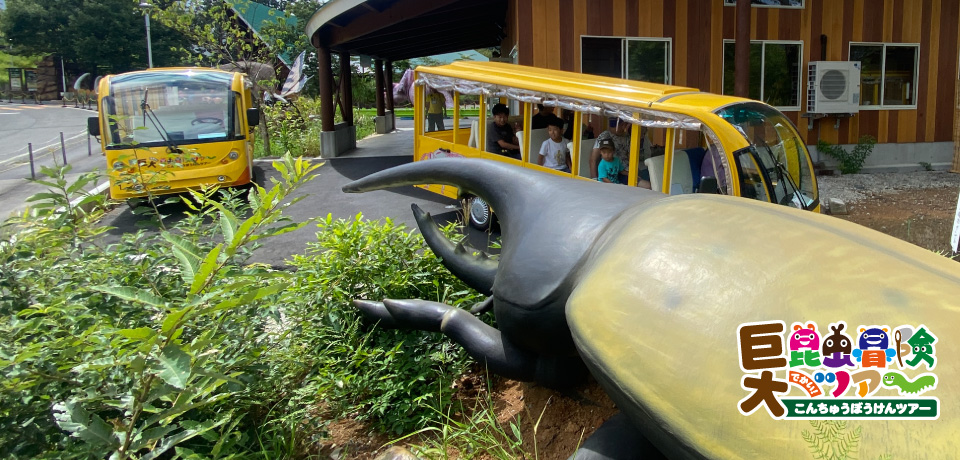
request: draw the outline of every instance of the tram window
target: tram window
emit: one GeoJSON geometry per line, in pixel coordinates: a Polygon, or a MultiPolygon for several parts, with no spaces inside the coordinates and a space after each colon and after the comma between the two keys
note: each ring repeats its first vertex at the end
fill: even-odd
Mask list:
{"type": "Polygon", "coordinates": [[[666,128],[649,127],[645,127],[641,129],[642,137],[640,145],[639,159],[638,186],[658,191],[662,191],[663,175],[664,168],[663,165],[667,132],[666,128]]]}
{"type": "MultiPolygon", "coordinates": [[[[469,147],[483,149],[483,144],[479,138],[480,117],[479,100],[479,96],[475,95],[458,94],[457,99],[459,106],[459,115],[460,119],[455,122],[459,124],[459,137],[456,142],[458,144],[467,144],[469,147]]],[[[451,117],[454,114],[450,113],[451,117]]]]}
{"type": "MultiPolygon", "coordinates": [[[[541,104],[529,104],[530,112],[526,114],[530,119],[530,134],[528,137],[525,131],[522,131],[522,125],[518,130],[518,137],[523,144],[529,136],[530,155],[525,155],[525,161],[534,164],[539,164],[540,158],[540,151],[545,141],[550,138],[548,130],[548,125],[551,120],[559,118],[553,113],[556,109],[552,107],[547,107],[541,104]]],[[[521,150],[525,150],[525,146],[521,143],[521,150]]]]}
{"type": "Polygon", "coordinates": [[[700,169],[700,184],[697,191],[700,193],[713,193],[728,194],[727,183],[726,159],[722,157],[721,148],[716,143],[711,141],[707,138],[705,141],[705,154],[700,169]]]}
{"type": "MultiPolygon", "coordinates": [[[[520,146],[521,148],[520,128],[522,128],[522,115],[516,115],[509,111],[507,98],[484,98],[486,115],[485,139],[481,140],[485,151],[499,154],[516,159],[521,159],[520,146]],[[494,113],[494,109],[502,103],[507,112],[503,125],[498,124],[498,118],[494,113]]],[[[501,109],[497,109],[497,115],[502,114],[501,109]]]]}
{"type": "MultiPolygon", "coordinates": [[[[630,154],[632,146],[631,138],[634,125],[618,118],[608,118],[607,123],[608,128],[597,136],[595,140],[590,141],[589,161],[586,170],[581,170],[580,175],[584,177],[597,178],[601,157],[600,151],[597,147],[601,140],[606,139],[613,141],[615,148],[614,156],[619,160],[623,173],[619,180],[621,184],[627,184],[628,172],[641,166],[630,164],[630,154]]],[[[582,141],[582,146],[588,145],[588,141],[582,141]]],[[[585,155],[587,151],[580,154],[585,155]]],[[[642,161],[637,162],[642,165],[642,161]]]]}
{"type": "Polygon", "coordinates": [[[737,152],[737,166],[739,170],[741,197],[756,199],[762,201],[769,201],[765,185],[762,176],[760,166],[754,157],[750,148],[746,148],[737,152]]]}
{"type": "Polygon", "coordinates": [[[704,136],[699,131],[678,129],[676,133],[676,143],[674,147],[673,162],[671,169],[670,194],[673,195],[694,193],[699,187],[701,176],[701,164],[706,153],[704,136]]]}

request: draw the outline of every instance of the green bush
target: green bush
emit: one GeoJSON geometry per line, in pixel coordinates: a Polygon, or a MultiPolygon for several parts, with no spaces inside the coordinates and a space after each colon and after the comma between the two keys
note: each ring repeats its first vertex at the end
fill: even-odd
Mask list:
{"type": "Polygon", "coordinates": [[[278,349],[277,359],[285,362],[284,378],[297,377],[296,381],[283,383],[283,387],[300,389],[291,400],[292,406],[304,408],[304,413],[316,413],[319,406],[327,419],[348,416],[370,421],[375,428],[398,434],[421,428],[441,418],[431,407],[449,406],[454,381],[465,369],[469,361],[465,352],[441,334],[416,331],[382,330],[364,322],[350,302],[354,299],[417,298],[457,305],[471,305],[481,297],[443,268],[439,260],[426,246],[421,236],[391,222],[366,222],[358,215],[352,221],[334,220],[329,216],[319,224],[318,242],[310,244],[306,255],[294,257],[292,264],[297,270],[296,284],[292,288],[298,300],[287,307],[289,328],[288,349],[278,349]]]}
{"type": "MultiPolygon", "coordinates": [[[[274,155],[289,153],[294,156],[318,157],[321,153],[321,145],[320,141],[322,128],[320,116],[320,99],[301,97],[295,100],[290,104],[283,104],[279,103],[263,106],[271,143],[271,150],[274,155]]],[[[359,109],[354,109],[354,122],[357,132],[357,140],[362,139],[372,134],[375,130],[375,123],[374,118],[363,114],[359,109]]],[[[261,158],[266,156],[262,137],[255,138],[254,154],[255,158],[261,158]]],[[[343,121],[339,111],[335,111],[335,124],[343,121]]]]}
{"type": "Polygon", "coordinates": [[[860,137],[857,145],[849,152],[841,146],[830,144],[822,140],[818,140],[817,147],[818,152],[824,153],[837,161],[842,174],[854,174],[860,172],[866,159],[871,153],[877,141],[873,136],[865,135],[860,137]]]}
{"type": "Polygon", "coordinates": [[[40,211],[6,222],[0,245],[0,350],[0,423],[9,428],[0,433],[0,458],[292,458],[308,453],[330,419],[347,416],[369,421],[375,428],[399,434],[445,422],[437,407],[450,407],[454,381],[470,362],[465,353],[442,334],[381,329],[361,319],[350,301],[355,298],[420,298],[467,306],[481,297],[446,271],[419,235],[391,223],[321,219],[317,241],[293,261],[295,272],[246,263],[251,250],[264,238],[296,230],[309,222],[287,223],[282,210],[300,200],[291,196],[316,167],[287,156],[274,164],[283,177],[268,190],[256,187],[246,198],[235,191],[202,190],[192,194],[185,217],[167,231],[124,235],[119,242],[106,245],[98,238],[109,229],[96,225],[103,208],[88,210],[63,205],[84,192],[64,179],[66,168],[47,170],[51,191],[34,198],[40,211]]]}
{"type": "MultiPolygon", "coordinates": [[[[18,427],[0,432],[0,456],[7,458],[152,458],[173,453],[186,458],[192,452],[217,457],[249,450],[252,406],[236,404],[256,380],[262,352],[268,347],[270,318],[278,316],[273,306],[287,284],[286,274],[261,267],[241,265],[248,247],[260,239],[296,229],[305,223],[283,223],[282,210],[297,201],[288,195],[309,179],[313,167],[287,157],[276,164],[284,179],[269,191],[257,187],[249,196],[249,205],[233,196],[220,201],[209,199],[213,192],[194,194],[193,212],[172,230],[149,238],[143,234],[125,235],[120,243],[100,247],[93,215],[71,207],[33,218],[28,214],[5,224],[11,236],[0,242],[0,335],[0,363],[5,377],[0,388],[0,419],[5,427],[18,427]],[[62,230],[62,222],[71,222],[81,230],[62,230]]],[[[41,200],[64,201],[81,192],[71,185],[59,196],[53,191],[41,200]]],[[[62,184],[65,167],[53,172],[52,183],[62,184]]]]}

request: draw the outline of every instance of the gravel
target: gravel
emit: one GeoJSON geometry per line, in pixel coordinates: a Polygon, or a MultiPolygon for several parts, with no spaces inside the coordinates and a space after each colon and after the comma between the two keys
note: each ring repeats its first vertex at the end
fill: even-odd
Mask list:
{"type": "Polygon", "coordinates": [[[924,171],[920,172],[861,174],[852,174],[837,176],[817,176],[821,203],[827,203],[828,199],[834,198],[849,204],[877,195],[897,191],[919,189],[950,187],[960,188],[960,174],[941,171],[924,171]]]}

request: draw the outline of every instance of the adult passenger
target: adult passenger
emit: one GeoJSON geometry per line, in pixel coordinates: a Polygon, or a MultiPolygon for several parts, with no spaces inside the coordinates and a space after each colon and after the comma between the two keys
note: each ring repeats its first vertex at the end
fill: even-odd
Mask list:
{"type": "Polygon", "coordinates": [[[427,97],[427,108],[428,132],[439,131],[445,130],[444,124],[443,120],[446,114],[446,104],[445,97],[437,90],[431,89],[430,93],[427,97]]]}
{"type": "Polygon", "coordinates": [[[519,147],[519,142],[516,136],[513,128],[508,122],[509,110],[506,105],[498,103],[492,108],[493,120],[487,127],[486,136],[486,151],[503,155],[519,160],[521,159],[519,147]]]}
{"type": "Polygon", "coordinates": [[[542,104],[537,104],[538,109],[538,113],[531,118],[531,129],[544,129],[548,127],[550,121],[556,120],[560,119],[554,114],[554,107],[546,107],[542,104]]]}

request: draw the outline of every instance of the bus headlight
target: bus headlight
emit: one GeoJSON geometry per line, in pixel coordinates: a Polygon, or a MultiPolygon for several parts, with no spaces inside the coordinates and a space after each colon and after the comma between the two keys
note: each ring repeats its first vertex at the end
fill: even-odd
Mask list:
{"type": "Polygon", "coordinates": [[[217,177],[217,178],[219,182],[224,182],[226,179],[226,177],[222,175],[221,175],[217,177]]]}
{"type": "Polygon", "coordinates": [[[234,150],[229,152],[228,157],[232,160],[236,160],[237,158],[238,160],[239,154],[238,152],[234,150]]]}
{"type": "Polygon", "coordinates": [[[120,170],[124,168],[124,163],[120,161],[115,161],[113,164],[113,168],[116,170],[120,170]]]}

